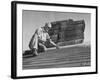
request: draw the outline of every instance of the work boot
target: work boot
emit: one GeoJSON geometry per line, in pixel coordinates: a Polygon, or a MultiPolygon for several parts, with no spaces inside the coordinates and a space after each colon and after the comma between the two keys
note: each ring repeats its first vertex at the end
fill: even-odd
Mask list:
{"type": "Polygon", "coordinates": [[[37,51],[37,49],[33,49],[32,52],[33,56],[35,53],[36,56],[39,55],[37,51]]]}
{"type": "Polygon", "coordinates": [[[37,51],[37,48],[36,50],[35,48],[34,53],[36,56],[39,55],[37,51]]]}

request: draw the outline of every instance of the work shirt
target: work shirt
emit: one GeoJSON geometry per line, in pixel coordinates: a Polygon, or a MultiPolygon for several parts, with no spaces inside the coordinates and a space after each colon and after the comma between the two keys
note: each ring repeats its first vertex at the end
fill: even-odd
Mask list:
{"type": "Polygon", "coordinates": [[[29,44],[29,48],[32,49],[34,49],[32,48],[38,49],[38,45],[39,43],[43,43],[44,44],[49,38],[50,40],[50,37],[48,33],[43,29],[45,28],[40,27],[42,28],[37,29],[31,39],[29,44]]]}
{"type": "Polygon", "coordinates": [[[37,31],[38,39],[44,42],[48,41],[46,40],[49,39],[50,39],[50,37],[48,33],[43,29],[45,28],[41,28],[37,29],[37,31]]]}

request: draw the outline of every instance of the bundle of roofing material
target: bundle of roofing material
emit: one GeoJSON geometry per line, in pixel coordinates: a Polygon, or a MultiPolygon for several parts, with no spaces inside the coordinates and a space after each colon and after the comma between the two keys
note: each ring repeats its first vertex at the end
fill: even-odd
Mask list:
{"type": "MultiPolygon", "coordinates": [[[[71,19],[67,20],[59,21],[51,22],[52,27],[49,32],[49,34],[52,40],[56,43],[61,46],[69,45],[81,43],[84,41],[84,34],[85,26],[85,22],[86,21],[82,20],[75,21],[71,19]]],[[[47,47],[51,47],[53,46],[47,43],[46,44],[47,47]]]]}

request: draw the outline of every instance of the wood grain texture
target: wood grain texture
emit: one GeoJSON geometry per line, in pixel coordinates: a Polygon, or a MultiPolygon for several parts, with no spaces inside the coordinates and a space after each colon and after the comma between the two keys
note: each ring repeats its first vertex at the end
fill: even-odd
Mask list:
{"type": "Polygon", "coordinates": [[[55,68],[70,67],[81,67],[90,66],[91,64],[91,57],[89,56],[91,56],[90,52],[91,54],[90,46],[78,45],[79,46],[74,46],[70,47],[62,48],[58,50],[56,49],[49,50],[45,52],[41,53],[37,56],[33,57],[31,53],[29,58],[28,56],[27,58],[27,56],[23,58],[23,69],[36,69],[51,68],[55,68]]]}

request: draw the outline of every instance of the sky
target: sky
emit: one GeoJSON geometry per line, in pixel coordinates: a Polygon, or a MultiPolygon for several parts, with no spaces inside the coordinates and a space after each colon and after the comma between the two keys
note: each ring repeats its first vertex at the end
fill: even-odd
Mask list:
{"type": "Polygon", "coordinates": [[[90,42],[91,38],[91,14],[89,13],[77,13],[73,12],[75,13],[71,12],[61,12],[47,11],[41,11],[27,10],[23,10],[22,15],[22,29],[23,27],[22,31],[23,29],[22,33],[23,31],[22,37],[23,35],[23,42],[22,40],[23,46],[23,50],[25,50],[29,49],[28,44],[29,46],[29,42],[36,29],[45,25],[46,22],[60,21],[62,20],[73,19],[74,21],[81,20],[85,20],[85,27],[84,38],[85,36],[84,42],[90,42]]]}

